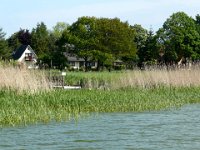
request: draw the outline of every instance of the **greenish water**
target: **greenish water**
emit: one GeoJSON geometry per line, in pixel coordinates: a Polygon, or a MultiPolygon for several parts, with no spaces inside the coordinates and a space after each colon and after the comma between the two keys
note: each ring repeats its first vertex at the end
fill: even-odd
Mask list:
{"type": "Polygon", "coordinates": [[[200,105],[196,104],[197,105],[188,105],[176,110],[155,112],[133,113],[102,113],[97,115],[93,115],[81,119],[77,122],[73,120],[69,122],[61,123],[53,122],[49,124],[41,124],[23,127],[0,128],[0,150],[59,150],[72,149],[76,150],[99,149],[113,150],[120,149],[149,150],[169,150],[173,149],[178,150],[198,150],[200,147],[200,105]]]}

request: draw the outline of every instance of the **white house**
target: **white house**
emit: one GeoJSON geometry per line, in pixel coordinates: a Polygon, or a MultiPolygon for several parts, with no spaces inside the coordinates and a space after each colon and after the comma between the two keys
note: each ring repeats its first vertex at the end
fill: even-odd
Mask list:
{"type": "Polygon", "coordinates": [[[13,55],[13,59],[22,64],[27,66],[29,68],[35,68],[36,66],[37,60],[37,56],[34,51],[30,46],[31,45],[22,45],[14,51],[12,57],[13,55]]]}

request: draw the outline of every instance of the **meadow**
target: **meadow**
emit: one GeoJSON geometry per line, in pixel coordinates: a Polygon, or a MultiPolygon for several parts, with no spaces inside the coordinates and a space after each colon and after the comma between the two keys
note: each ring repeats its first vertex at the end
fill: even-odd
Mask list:
{"type": "Polygon", "coordinates": [[[37,70],[30,70],[19,68],[15,68],[8,66],[0,66],[0,73],[1,78],[0,85],[0,127],[9,126],[24,125],[40,123],[47,123],[51,121],[66,121],[84,114],[108,112],[132,112],[155,111],[170,109],[176,109],[186,104],[196,103],[200,103],[200,88],[199,69],[183,70],[152,70],[140,71],[140,70],[116,72],[90,72],[86,73],[80,72],[67,72],[67,76],[65,78],[65,84],[75,85],[82,84],[82,90],[73,90],[53,89],[50,85],[45,71],[37,70]]]}

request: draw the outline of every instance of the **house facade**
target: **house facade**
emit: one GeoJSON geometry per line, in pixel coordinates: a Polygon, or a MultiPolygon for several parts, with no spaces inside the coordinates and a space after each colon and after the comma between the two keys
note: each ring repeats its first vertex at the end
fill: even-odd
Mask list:
{"type": "MultiPolygon", "coordinates": [[[[64,53],[65,57],[67,58],[70,69],[74,69],[78,70],[84,67],[85,67],[86,62],[85,61],[84,59],[79,57],[74,54],[68,53],[64,53]]],[[[98,62],[93,61],[89,61],[88,63],[87,61],[87,66],[91,68],[92,69],[96,69],[98,64],[96,63],[98,62]]]]}
{"type": "Polygon", "coordinates": [[[37,58],[37,56],[34,51],[31,47],[30,45],[22,45],[14,51],[12,56],[14,57],[12,58],[21,64],[27,66],[27,68],[36,68],[37,58]]]}

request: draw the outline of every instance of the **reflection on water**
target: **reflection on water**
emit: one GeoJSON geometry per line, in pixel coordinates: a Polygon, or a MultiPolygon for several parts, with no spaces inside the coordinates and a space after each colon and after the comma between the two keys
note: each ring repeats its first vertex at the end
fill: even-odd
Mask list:
{"type": "Polygon", "coordinates": [[[26,150],[51,150],[74,149],[79,149],[83,150],[90,149],[125,149],[148,150],[165,150],[170,149],[183,150],[200,149],[200,105],[191,105],[183,107],[179,110],[155,112],[137,113],[107,113],[90,116],[90,117],[81,119],[77,122],[73,121],[65,123],[53,123],[46,125],[35,125],[26,127],[10,128],[6,128],[0,129],[0,149],[5,150],[23,149],[26,150]]]}

